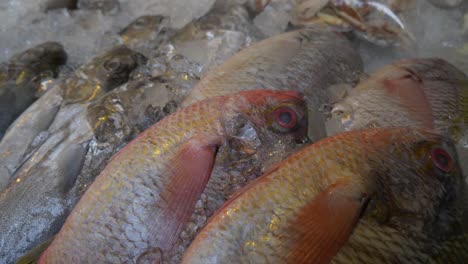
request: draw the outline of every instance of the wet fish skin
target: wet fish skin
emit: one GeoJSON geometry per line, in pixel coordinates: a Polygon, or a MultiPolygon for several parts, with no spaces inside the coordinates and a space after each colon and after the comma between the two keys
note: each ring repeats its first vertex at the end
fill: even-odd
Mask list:
{"type": "Polygon", "coordinates": [[[0,263],[13,263],[19,257],[38,244],[48,239],[58,232],[74,204],[71,203],[74,194],[72,190],[83,165],[85,155],[88,147],[87,143],[92,137],[92,131],[87,123],[83,122],[86,108],[81,105],[69,105],[67,111],[60,111],[48,129],[49,134],[45,141],[35,149],[12,177],[12,181],[0,196],[0,263]]]}
{"type": "Polygon", "coordinates": [[[301,112],[305,112],[305,103],[302,96],[296,92],[279,92],[263,90],[246,92],[224,97],[215,98],[194,104],[167,117],[142,133],[117,154],[97,178],[79,202],[52,244],[41,257],[39,263],[52,263],[64,261],[66,257],[74,261],[93,259],[100,262],[118,262],[146,260],[155,262],[167,250],[171,249],[172,245],[191,214],[196,201],[208,179],[215,155],[215,147],[229,139],[238,118],[246,117],[257,127],[267,126],[281,135],[289,134],[293,137],[303,137],[301,112]],[[296,112],[299,127],[290,129],[281,128],[275,119],[276,113],[286,108],[296,112]],[[195,173],[197,178],[187,181],[181,181],[191,177],[178,178],[177,174],[195,173]],[[177,185],[177,189],[172,189],[171,182],[177,185]],[[192,151],[196,151],[197,157],[191,156],[192,151]],[[178,212],[176,217],[172,212],[178,212]]]}
{"type": "Polygon", "coordinates": [[[146,63],[146,58],[141,54],[130,49],[123,45],[119,45],[97,56],[74,72],[74,75],[66,80],[64,86],[64,102],[67,104],[90,101],[127,81],[132,71],[136,69],[137,67],[146,63]]]}
{"type": "Polygon", "coordinates": [[[7,63],[0,65],[0,140],[9,126],[25,109],[37,99],[37,94],[41,88],[42,79],[55,78],[58,74],[59,67],[67,62],[67,55],[62,45],[56,42],[45,42],[18,54],[12,56],[7,63]]]}
{"type": "Polygon", "coordinates": [[[62,109],[53,123],[48,126],[48,133],[47,137],[37,150],[32,151],[31,155],[13,176],[13,182],[5,192],[5,196],[0,199],[0,208],[10,208],[4,210],[4,214],[0,214],[0,219],[6,226],[0,225],[0,243],[5,243],[0,252],[1,258],[8,262],[12,262],[28,250],[49,239],[58,232],[65,220],[84,192],[104,167],[110,157],[138,133],[140,129],[144,129],[148,125],[144,122],[145,108],[149,105],[159,106],[169,101],[170,95],[168,90],[166,97],[162,96],[164,87],[158,87],[158,83],[141,80],[126,84],[87,104],[66,106],[67,110],[62,109]],[[31,211],[36,212],[32,216],[31,211]]]}
{"type": "Polygon", "coordinates": [[[221,65],[209,71],[191,91],[181,104],[181,106],[186,106],[198,100],[215,96],[264,87],[270,87],[274,89],[290,89],[297,90],[305,94],[309,104],[309,135],[314,141],[325,136],[324,120],[316,112],[321,105],[328,103],[327,87],[335,84],[348,83],[355,83],[362,69],[362,62],[359,55],[344,37],[336,33],[328,31],[320,27],[310,27],[277,35],[253,44],[230,58],[221,65]]]}
{"type": "MultiPolygon", "coordinates": [[[[70,104],[73,102],[80,102],[84,103],[88,100],[96,99],[100,95],[110,90],[127,81],[131,72],[138,66],[146,61],[144,56],[123,46],[117,46],[93,59],[75,71],[73,75],[59,83],[33,104],[15,121],[7,132],[4,138],[0,143],[0,183],[0,190],[5,189],[12,176],[24,161],[28,159],[28,153],[32,151],[37,146],[32,146],[34,139],[43,131],[47,131],[49,127],[54,121],[61,122],[60,120],[55,120],[58,114],[68,109],[62,109],[64,104],[70,104]]],[[[66,112],[60,115],[66,117],[66,112]]]]}
{"type": "MultiPolygon", "coordinates": [[[[74,184],[63,199],[68,205],[68,211],[62,215],[56,217],[57,224],[44,225],[41,230],[49,235],[43,236],[43,240],[49,237],[56,228],[60,228],[65,218],[81,196],[98,174],[102,171],[108,160],[128,142],[145,129],[174,111],[181,98],[178,94],[179,86],[190,87],[193,80],[182,78],[184,73],[191,72],[194,65],[185,63],[186,59],[181,56],[176,56],[168,61],[164,61],[166,71],[163,76],[151,77],[145,74],[145,67],[142,67],[142,71],[136,71],[132,73],[131,80],[127,83],[86,104],[86,115],[80,115],[76,117],[76,121],[88,124],[89,128],[81,130],[87,132],[80,138],[90,143],[82,143],[87,149],[86,155],[74,157],[78,160],[84,158],[81,170],[76,177],[74,184]]],[[[36,207],[44,208],[52,210],[47,203],[35,203],[36,207]]],[[[29,222],[30,216],[22,216],[18,222],[29,222]]],[[[35,164],[31,170],[36,170],[41,164],[35,164]]],[[[66,141],[61,144],[70,144],[70,141],[66,141]]],[[[49,132],[49,138],[54,138],[50,134],[55,134],[49,132]]],[[[41,170],[42,173],[47,173],[47,170],[41,170]]],[[[285,138],[279,137],[286,143],[285,138]]]]}
{"type": "Polygon", "coordinates": [[[332,110],[332,114],[341,119],[344,130],[351,130],[369,127],[406,126],[422,127],[435,129],[445,135],[458,138],[468,123],[468,108],[467,104],[468,96],[468,85],[463,85],[466,75],[445,60],[436,58],[418,58],[401,60],[383,67],[375,72],[367,79],[358,84],[348,97],[337,103],[332,110]]]}
{"type": "Polygon", "coordinates": [[[458,212],[466,194],[466,187],[462,177],[453,143],[444,137],[425,130],[417,130],[410,128],[379,128],[348,132],[322,140],[299,151],[280,163],[237,194],[214,216],[199,234],[186,253],[182,263],[355,263],[426,263],[437,258],[441,251],[438,244],[448,240],[461,220],[458,212]],[[439,170],[438,160],[431,158],[435,152],[445,153],[450,169],[446,171],[439,170]]]}

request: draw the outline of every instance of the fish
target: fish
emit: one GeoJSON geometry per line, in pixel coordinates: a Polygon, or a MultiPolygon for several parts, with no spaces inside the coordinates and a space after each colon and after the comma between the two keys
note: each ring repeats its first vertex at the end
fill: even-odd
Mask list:
{"type": "Polygon", "coordinates": [[[157,115],[161,118],[167,113],[159,113],[155,110],[166,111],[171,104],[170,89],[156,81],[152,82],[140,80],[127,83],[113,90],[101,97],[89,103],[68,105],[61,111],[48,129],[45,141],[38,147],[12,177],[12,182],[0,198],[0,221],[0,259],[9,263],[29,252],[29,250],[49,240],[56,234],[75,205],[112,156],[133,138],[156,121],[157,115]],[[154,111],[146,112],[151,106],[154,111]]]}
{"type": "Polygon", "coordinates": [[[199,64],[201,66],[201,76],[210,69],[220,64],[243,48],[265,37],[253,23],[253,19],[257,13],[249,7],[250,0],[244,4],[234,3],[228,3],[225,1],[217,1],[207,14],[198,19],[193,21],[182,28],[172,33],[168,39],[150,58],[149,65],[156,65],[155,71],[157,72],[162,61],[178,56],[182,56],[191,62],[199,64]]]}
{"type": "Polygon", "coordinates": [[[124,45],[119,45],[97,56],[74,72],[74,76],[65,80],[64,89],[64,103],[69,104],[90,101],[98,97],[128,81],[131,72],[147,61],[146,57],[141,54],[130,49],[124,45]]]}
{"type": "Polygon", "coordinates": [[[253,8],[253,1],[249,0],[242,4],[235,2],[231,3],[223,1],[216,1],[215,3],[208,13],[200,18],[188,24],[174,35],[173,40],[174,42],[192,40],[194,36],[201,37],[204,32],[209,32],[222,29],[232,31],[241,32],[250,37],[255,41],[265,38],[265,35],[253,24],[253,20],[262,8],[268,4],[268,2],[259,3],[259,9],[253,8]]]}
{"type": "Polygon", "coordinates": [[[347,97],[334,105],[331,112],[334,117],[339,119],[344,130],[351,130],[372,127],[408,126],[432,129],[457,140],[466,129],[468,122],[468,87],[466,83],[466,75],[449,62],[439,58],[417,58],[400,60],[385,66],[375,72],[356,86],[347,97]]]}
{"type": "Polygon", "coordinates": [[[327,87],[337,84],[348,83],[355,83],[362,71],[362,62],[360,56],[344,36],[317,26],[283,33],[258,42],[244,49],[227,60],[221,65],[210,70],[192,89],[182,102],[181,107],[187,106],[194,102],[213,96],[233,93],[238,91],[255,89],[263,87],[269,87],[273,89],[291,89],[305,93],[309,106],[309,135],[314,141],[325,136],[324,119],[317,113],[320,106],[328,103],[327,87]]]}
{"type": "Polygon", "coordinates": [[[206,15],[188,24],[179,30],[168,28],[162,29],[167,32],[159,36],[168,39],[162,40],[158,48],[150,55],[148,63],[142,70],[141,75],[153,78],[159,78],[162,82],[170,84],[176,97],[174,101],[178,105],[191,89],[206,72],[220,64],[243,48],[264,37],[255,27],[252,21],[254,14],[247,4],[226,3],[225,1],[218,1],[206,15]]]}
{"type": "Polygon", "coordinates": [[[459,230],[466,230],[466,211],[464,203],[466,195],[466,184],[460,171],[459,162],[453,142],[448,138],[429,130],[404,127],[393,127],[350,131],[324,139],[302,149],[271,168],[263,175],[240,191],[213,216],[198,235],[184,255],[182,263],[393,263],[428,263],[432,260],[443,259],[446,253],[466,255],[467,241],[457,244],[460,248],[445,246],[456,241],[459,230]]]}
{"type": "MultiPolygon", "coordinates": [[[[131,73],[129,82],[89,102],[84,102],[86,109],[86,114],[75,114],[74,123],[82,123],[80,140],[85,151],[74,158],[81,161],[82,165],[71,177],[64,175],[57,176],[53,171],[55,166],[52,160],[56,156],[46,155],[40,159],[36,158],[31,161],[28,166],[24,166],[15,173],[12,182],[19,190],[29,176],[38,174],[51,175],[50,181],[55,177],[64,177],[73,179],[71,186],[67,187],[66,195],[62,195],[58,186],[52,188],[46,193],[54,193],[65,206],[61,215],[50,215],[54,208],[41,197],[47,196],[41,191],[30,194],[36,196],[36,201],[21,199],[15,203],[28,208],[41,208],[41,218],[48,221],[39,228],[44,235],[39,239],[31,241],[25,248],[30,248],[50,238],[62,224],[78,200],[105,166],[112,156],[130,141],[147,128],[175,111],[181,98],[180,91],[188,89],[192,86],[193,82],[198,80],[195,75],[186,73],[197,72],[205,65],[193,64],[181,55],[175,55],[160,62],[164,71],[159,75],[153,77],[147,74],[147,66],[141,66],[131,73]],[[22,174],[21,183],[15,183],[15,177],[27,169],[28,173],[22,174]]],[[[286,139],[277,144],[268,144],[269,148],[263,147],[264,152],[249,156],[249,160],[244,158],[245,162],[262,168],[265,163],[293,147],[286,139]]],[[[8,215],[8,222],[15,222],[19,224],[34,222],[34,217],[24,211],[18,212],[14,211],[8,215]]],[[[49,148],[49,152],[76,144],[75,140],[66,140],[57,145],[41,143],[47,146],[42,152],[49,148]]],[[[28,230],[26,225],[21,232],[12,232],[8,237],[9,241],[20,240],[28,230]]],[[[68,131],[68,126],[58,125],[54,132],[47,131],[40,134],[53,139],[53,135],[63,130],[68,131]]],[[[229,146],[222,146],[220,152],[227,153],[233,161],[242,154],[233,153],[229,146]]],[[[67,166],[66,160],[56,160],[61,166],[67,166]]],[[[230,177],[230,181],[242,181],[237,177],[230,177]]],[[[249,132],[249,137],[256,137],[256,133],[249,132]]],[[[35,230],[39,229],[36,225],[28,225],[35,230]]],[[[226,171],[221,166],[215,171],[226,171]]],[[[164,34],[160,34],[157,38],[164,38],[164,34]]],[[[134,34],[135,40],[138,40],[138,34],[134,34]]],[[[224,183],[229,184],[228,180],[223,178],[224,183]]],[[[232,172],[233,166],[226,169],[232,172]]],[[[34,157],[28,152],[27,156],[34,157]]],[[[50,128],[50,123],[45,126],[50,128]]],[[[236,164],[235,170],[240,165],[236,164]]],[[[227,159],[221,159],[227,163],[227,159]]],[[[50,93],[45,95],[51,97],[50,93]]]]}
{"type": "Polygon", "coordinates": [[[67,113],[59,114],[69,109],[62,106],[73,104],[84,103],[94,100],[106,92],[128,81],[131,72],[140,65],[146,62],[146,58],[142,55],[123,46],[117,46],[92,59],[73,72],[73,74],[53,87],[19,116],[9,129],[0,143],[0,191],[4,190],[10,181],[11,177],[26,160],[32,155],[31,152],[39,146],[45,140],[49,126],[55,121],[58,115],[67,117],[67,113]]]}
{"type": "Polygon", "coordinates": [[[59,67],[67,62],[67,55],[62,45],[57,42],[46,42],[30,48],[18,54],[12,56],[8,62],[0,65],[0,141],[7,129],[20,114],[39,97],[42,82],[58,77],[59,67]]]}
{"type": "MultiPolygon", "coordinates": [[[[246,124],[250,124],[255,128],[268,132],[266,142],[282,139],[301,140],[306,134],[305,102],[302,94],[294,91],[280,91],[256,90],[208,99],[179,110],[147,129],[115,155],[82,197],[49,247],[40,257],[39,263],[53,263],[66,261],[131,262],[149,262],[162,261],[171,250],[175,250],[174,244],[193,213],[196,203],[210,177],[210,173],[216,156],[216,149],[231,137],[235,138],[238,130],[246,124]]],[[[248,139],[244,145],[249,146],[248,139]]]]}
{"type": "Polygon", "coordinates": [[[82,121],[87,109],[81,105],[70,105],[58,113],[55,120],[48,129],[45,141],[38,146],[12,176],[11,184],[0,194],[0,263],[14,263],[16,259],[32,248],[53,236],[58,232],[70,210],[73,208],[74,190],[75,183],[84,163],[84,158],[88,148],[88,142],[93,135],[88,123],[82,121]]]}
{"type": "Polygon", "coordinates": [[[146,56],[150,56],[151,50],[155,49],[162,43],[166,41],[173,34],[173,30],[169,27],[170,18],[162,15],[145,15],[139,17],[132,21],[118,33],[122,42],[128,47],[141,53],[146,56]]]}

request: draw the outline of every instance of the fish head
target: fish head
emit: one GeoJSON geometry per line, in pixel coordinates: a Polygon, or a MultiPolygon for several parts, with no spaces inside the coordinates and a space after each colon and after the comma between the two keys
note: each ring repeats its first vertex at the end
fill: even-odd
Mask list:
{"type": "Polygon", "coordinates": [[[464,184],[463,178],[454,144],[448,137],[426,130],[405,128],[400,130],[398,134],[380,135],[380,142],[387,142],[380,146],[376,143],[372,152],[368,153],[373,175],[377,175],[377,187],[374,202],[379,210],[372,211],[381,219],[400,226],[417,226],[422,228],[432,225],[440,219],[442,214],[454,206],[462,191],[464,184]]]}
{"type": "Polygon", "coordinates": [[[138,42],[144,41],[150,39],[155,39],[160,33],[164,33],[169,26],[170,18],[160,15],[144,15],[146,16],[141,16],[134,20],[132,22],[119,32],[119,34],[124,44],[129,45],[133,45],[138,42]]]}
{"type": "MultiPolygon", "coordinates": [[[[13,56],[10,61],[8,77],[10,79],[12,78],[18,87],[28,87],[29,90],[40,92],[42,82],[58,77],[59,67],[67,62],[67,55],[62,45],[57,42],[45,42],[13,56]]],[[[5,78],[0,77],[0,81],[5,78]]]]}
{"type": "Polygon", "coordinates": [[[435,58],[415,59],[403,60],[384,67],[359,84],[346,98],[334,105],[332,115],[340,119],[344,130],[350,130],[374,127],[407,126],[432,129],[440,133],[454,137],[458,130],[462,130],[466,119],[464,113],[468,112],[465,103],[468,92],[460,83],[467,77],[447,61],[435,58]]]}
{"type": "Polygon", "coordinates": [[[134,70],[139,66],[143,64],[147,61],[146,57],[141,54],[130,49],[122,45],[115,48],[104,54],[104,55],[97,58],[93,61],[95,72],[94,70],[95,77],[99,79],[106,86],[111,89],[115,87],[128,81],[130,74],[134,70]]]}
{"type": "Polygon", "coordinates": [[[60,43],[56,42],[46,42],[31,48],[19,54],[15,55],[10,60],[15,64],[27,65],[28,66],[39,70],[55,68],[66,63],[67,59],[67,55],[63,47],[60,43]]]}
{"type": "Polygon", "coordinates": [[[147,59],[141,54],[130,49],[123,45],[116,47],[109,51],[101,55],[96,57],[76,71],[74,75],[70,79],[66,81],[64,98],[66,103],[73,103],[93,100],[97,97],[107,92],[128,81],[131,73],[139,66],[146,63],[147,59]]]}
{"type": "Polygon", "coordinates": [[[410,71],[390,64],[374,74],[369,78],[360,83],[346,98],[334,105],[332,111],[332,115],[340,119],[344,129],[348,131],[356,129],[379,127],[402,126],[411,126],[427,128],[433,128],[433,119],[431,106],[424,93],[422,81],[410,71]]]}
{"type": "Polygon", "coordinates": [[[260,128],[267,129],[271,134],[282,135],[292,135],[297,142],[303,142],[307,136],[307,128],[308,124],[307,117],[307,106],[303,94],[296,91],[284,91],[262,90],[244,92],[247,103],[240,107],[242,113],[251,121],[255,128],[260,128]]]}
{"type": "Polygon", "coordinates": [[[260,161],[263,167],[267,167],[288,155],[298,147],[298,143],[302,143],[307,141],[307,129],[308,125],[306,104],[303,96],[300,92],[292,91],[254,90],[239,93],[235,100],[236,118],[232,119],[235,122],[228,122],[228,133],[234,135],[236,144],[243,147],[243,152],[249,153],[251,157],[255,157],[257,161],[260,161]]]}

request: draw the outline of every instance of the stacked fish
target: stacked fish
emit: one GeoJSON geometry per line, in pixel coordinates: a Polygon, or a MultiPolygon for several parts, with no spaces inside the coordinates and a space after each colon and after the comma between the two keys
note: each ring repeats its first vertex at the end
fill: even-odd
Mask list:
{"type": "Polygon", "coordinates": [[[368,76],[364,74],[362,60],[345,33],[335,31],[323,23],[307,23],[266,39],[251,22],[270,1],[256,1],[227,5],[217,3],[208,14],[178,30],[168,27],[167,17],[152,14],[140,17],[119,32],[122,43],[103,53],[73,71],[65,73],[66,53],[59,43],[48,42],[14,56],[0,70],[0,122],[0,128],[8,127],[0,143],[0,263],[393,263],[468,263],[468,191],[455,145],[466,134],[468,123],[468,82],[464,73],[441,58],[409,58],[387,65],[368,76]],[[343,131],[327,132],[326,119],[335,119],[343,131]]]}

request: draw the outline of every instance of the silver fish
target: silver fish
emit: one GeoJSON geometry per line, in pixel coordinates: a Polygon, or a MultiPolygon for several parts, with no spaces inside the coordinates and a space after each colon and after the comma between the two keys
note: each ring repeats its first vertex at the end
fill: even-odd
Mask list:
{"type": "Polygon", "coordinates": [[[58,76],[59,67],[67,62],[67,55],[62,45],[56,42],[46,42],[15,55],[6,63],[0,65],[0,140],[6,130],[13,121],[30,105],[38,98],[41,93],[41,85],[43,80],[54,78],[58,76]]]}
{"type": "Polygon", "coordinates": [[[66,111],[67,108],[63,109],[62,105],[92,100],[109,90],[114,88],[127,81],[131,72],[146,60],[142,55],[131,50],[123,46],[119,46],[95,58],[75,71],[71,76],[49,91],[26,110],[12,125],[0,143],[0,155],[2,158],[0,161],[0,191],[6,187],[12,176],[24,161],[29,157],[28,153],[33,149],[38,147],[33,144],[36,137],[41,138],[40,131],[47,131],[48,125],[56,119],[55,117],[59,111],[66,111]]]}

